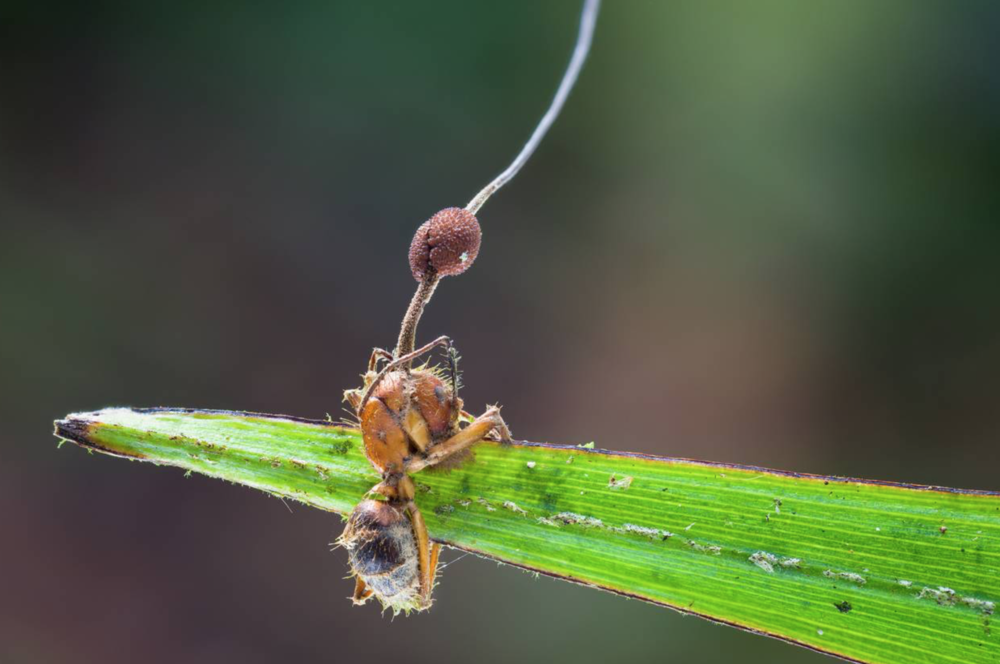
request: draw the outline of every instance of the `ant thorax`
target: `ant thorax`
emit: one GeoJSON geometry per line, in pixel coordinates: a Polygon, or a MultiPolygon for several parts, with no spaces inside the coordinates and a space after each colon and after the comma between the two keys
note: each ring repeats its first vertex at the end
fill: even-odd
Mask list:
{"type": "Polygon", "coordinates": [[[410,456],[425,454],[432,445],[450,437],[456,432],[461,405],[455,397],[453,388],[429,369],[394,371],[386,374],[358,415],[367,457],[379,472],[405,472],[405,465],[410,456]]]}

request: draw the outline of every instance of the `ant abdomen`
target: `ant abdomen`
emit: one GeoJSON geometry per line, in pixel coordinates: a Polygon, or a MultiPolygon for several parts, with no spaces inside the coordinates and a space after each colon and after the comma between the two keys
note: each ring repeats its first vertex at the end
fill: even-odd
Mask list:
{"type": "Polygon", "coordinates": [[[419,599],[419,558],[412,525],[402,509],[389,503],[368,499],[358,504],[353,510],[340,541],[348,553],[351,568],[384,604],[394,607],[405,608],[419,599]]]}

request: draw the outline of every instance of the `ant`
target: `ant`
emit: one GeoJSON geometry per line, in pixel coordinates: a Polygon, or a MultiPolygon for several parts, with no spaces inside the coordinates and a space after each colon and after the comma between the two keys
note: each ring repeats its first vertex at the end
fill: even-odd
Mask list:
{"type": "Polygon", "coordinates": [[[438,543],[431,544],[423,518],[414,501],[415,487],[411,474],[448,461],[460,460],[466,449],[490,436],[508,445],[512,437],[495,405],[476,419],[463,411],[458,392],[458,356],[448,337],[442,336],[420,348],[414,349],[416,325],[440,278],[462,273],[471,265],[478,252],[482,232],[474,215],[463,208],[448,208],[436,214],[418,229],[410,249],[411,269],[419,285],[403,321],[398,343],[394,353],[376,347],[371,356],[362,388],[345,391],[345,400],[351,405],[360,424],[366,456],[383,479],[368,492],[386,500],[365,499],[354,508],[340,541],[348,552],[350,565],[356,578],[354,604],[363,604],[373,596],[395,610],[424,610],[430,607],[440,548],[438,543]],[[412,368],[413,361],[440,346],[447,350],[450,378],[445,382],[437,368],[412,368]],[[378,371],[380,361],[388,363],[378,371]]]}
{"type": "Polygon", "coordinates": [[[345,391],[344,398],[352,407],[362,433],[366,456],[383,479],[367,493],[383,497],[383,501],[368,497],[354,508],[339,542],[347,551],[356,583],[353,602],[361,605],[373,596],[393,612],[429,609],[441,545],[430,542],[425,522],[414,501],[415,487],[411,474],[433,466],[461,461],[471,446],[488,438],[509,445],[512,437],[496,405],[477,418],[465,412],[458,394],[458,355],[445,335],[420,348],[415,348],[416,326],[441,277],[461,274],[475,261],[481,242],[481,230],[476,215],[483,204],[521,170],[559,114],[579,74],[591,44],[600,0],[584,0],[576,46],[552,102],[524,147],[509,166],[477,194],[466,208],[448,208],[440,211],[418,228],[409,250],[410,268],[419,285],[404,317],[395,351],[374,348],[362,388],[345,391]],[[433,367],[413,368],[413,362],[438,347],[445,347],[449,363],[449,381],[443,380],[441,371],[433,367]]]}

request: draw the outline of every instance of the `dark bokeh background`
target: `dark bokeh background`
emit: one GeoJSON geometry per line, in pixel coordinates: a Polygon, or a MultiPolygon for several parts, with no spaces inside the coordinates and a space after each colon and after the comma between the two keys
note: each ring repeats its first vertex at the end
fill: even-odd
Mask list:
{"type": "MultiPolygon", "coordinates": [[[[166,405],[245,409],[316,417],[339,412],[341,389],[355,385],[372,345],[390,346],[414,286],[405,259],[415,226],[441,207],[463,204],[514,155],[545,107],[567,60],[577,21],[577,2],[309,2],[257,8],[245,3],[32,3],[6,0],[0,11],[0,662],[350,662],[365,657],[406,660],[550,661],[821,662],[822,656],[633,601],[529,575],[468,556],[447,569],[431,614],[395,620],[349,606],[345,555],[326,551],[340,528],[339,518],[208,479],[56,447],[49,423],[66,412],[116,405],[166,405]]],[[[448,332],[462,350],[470,408],[498,400],[518,437],[810,471],[1000,490],[1000,186],[1000,4],[992,2],[633,2],[605,6],[591,59],[560,121],[521,176],[483,209],[484,248],[470,273],[443,283],[423,322],[422,338],[448,332]]]]}

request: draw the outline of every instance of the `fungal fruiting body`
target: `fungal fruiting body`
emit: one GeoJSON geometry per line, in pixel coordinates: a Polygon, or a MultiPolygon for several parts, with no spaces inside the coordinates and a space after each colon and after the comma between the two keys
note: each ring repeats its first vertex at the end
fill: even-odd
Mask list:
{"type": "Polygon", "coordinates": [[[433,271],[439,276],[452,276],[460,274],[466,270],[477,257],[481,242],[481,230],[477,218],[470,212],[462,208],[452,208],[441,210],[419,227],[412,241],[409,254],[412,275],[419,282],[425,279],[433,271]]]}

